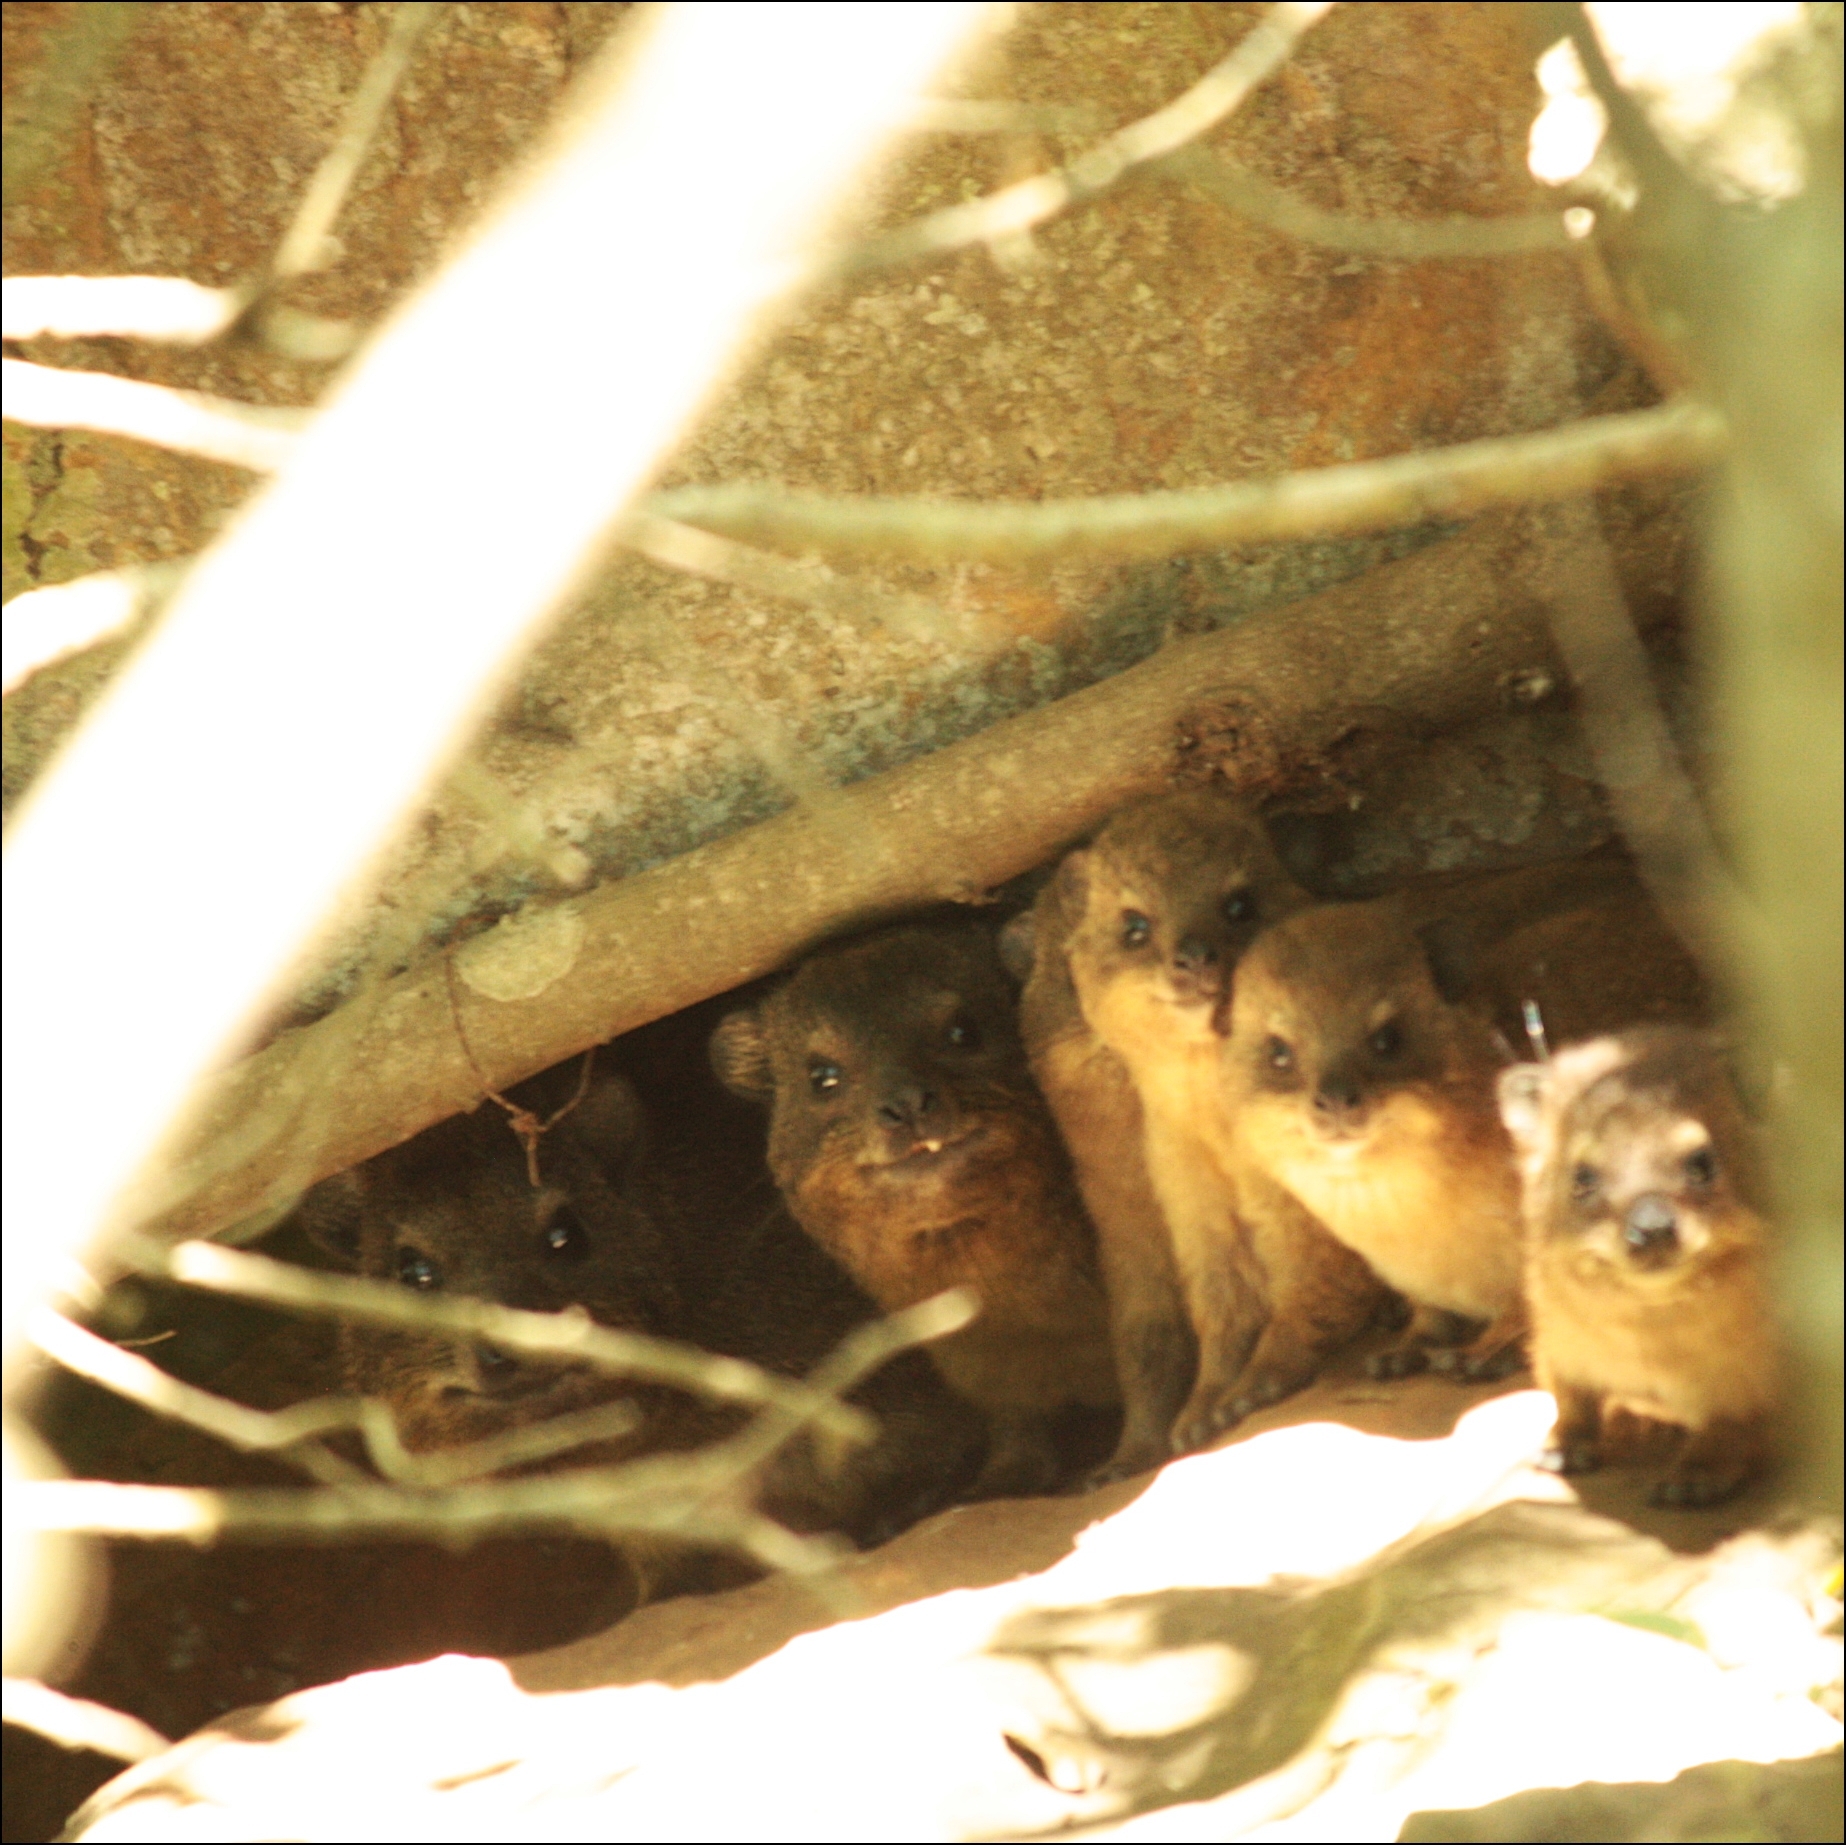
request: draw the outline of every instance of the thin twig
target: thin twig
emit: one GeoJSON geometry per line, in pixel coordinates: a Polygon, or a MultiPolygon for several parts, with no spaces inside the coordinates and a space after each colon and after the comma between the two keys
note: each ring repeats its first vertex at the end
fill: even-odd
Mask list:
{"type": "Polygon", "coordinates": [[[544,1119],[496,1091],[481,1070],[462,1025],[452,954],[443,956],[449,1001],[457,1038],[485,1096],[507,1113],[511,1130],[519,1140],[524,1151],[529,1183],[535,1192],[542,1186],[537,1153],[542,1137],[581,1104],[588,1089],[595,1056],[595,1046],[586,1051],[577,1087],[571,1098],[544,1119]]]}
{"type": "Polygon", "coordinates": [[[593,1406],[468,1444],[417,1454],[404,1447],[389,1406],[378,1400],[348,1396],[320,1398],[277,1412],[261,1411],[184,1383],[159,1367],[44,1308],[34,1308],[25,1321],[25,1336],[64,1367],[157,1414],[200,1430],[243,1452],[274,1454],[323,1484],[341,1484],[364,1478],[351,1465],[319,1445],[318,1437],[346,1431],[360,1433],[375,1469],[389,1481],[406,1486],[444,1486],[545,1460],[579,1447],[629,1436],[641,1425],[641,1412],[629,1401],[593,1406]]]}
{"type": "Polygon", "coordinates": [[[583,1363],[614,1375],[647,1378],[709,1397],[760,1406],[775,1404],[814,1413],[845,1440],[864,1441],[875,1431],[871,1419],[853,1407],[818,1397],[808,1386],[776,1376],[740,1359],[708,1355],[668,1340],[599,1326],[579,1307],[548,1315],[466,1298],[419,1295],[386,1283],[312,1271],[246,1252],[195,1241],[168,1248],[142,1236],[124,1236],[119,1245],[123,1257],[139,1269],[188,1285],[260,1301],[292,1311],[328,1315],[419,1331],[457,1335],[546,1360],[583,1363]]]}
{"type": "Polygon", "coordinates": [[[1643,411],[1589,419],[1562,428],[1203,489],[1028,503],[824,497],[746,483],[671,490],[648,501],[649,511],[749,542],[844,555],[895,555],[924,560],[971,559],[1018,564],[1081,557],[1158,557],[1235,545],[1406,526],[1437,518],[1462,518],[1491,508],[1577,496],[1626,477],[1697,471],[1722,453],[1726,429],[1720,413],[1694,400],[1681,399],[1643,411]]]}
{"type": "Polygon", "coordinates": [[[406,0],[394,10],[386,39],[350,99],[336,137],[318,165],[289,228],[276,251],[268,278],[271,287],[325,267],[333,253],[328,237],[381,126],[386,109],[400,83],[418,43],[434,21],[440,7],[428,0],[406,0]]]}
{"type": "MultiPolygon", "coordinates": [[[[86,1481],[29,1482],[15,1501],[25,1528],[207,1543],[219,1537],[274,1541],[334,1541],[359,1534],[476,1537],[548,1525],[598,1533],[650,1532],[701,1543],[738,1546],[771,1567],[804,1571],[828,1567],[841,1554],[834,1541],[799,1537],[740,1502],[736,1489],[803,1427],[842,1407],[830,1393],[850,1388],[901,1348],[957,1330],[974,1316],[974,1300],[965,1290],[954,1290],[854,1331],[811,1377],[803,1400],[773,1402],[741,1435],[691,1455],[657,1455],[615,1466],[581,1469],[542,1478],[415,1490],[347,1481],[317,1490],[164,1488],[86,1481]]],[[[443,1455],[420,1458],[440,1467],[443,1455]]]]}
{"type": "Polygon", "coordinates": [[[624,517],[615,535],[619,543],[665,567],[889,628],[924,639],[966,645],[971,639],[968,622],[938,603],[920,597],[871,589],[841,578],[821,564],[793,564],[786,557],[733,542],[691,525],[640,512],[624,517]]]}
{"type": "Polygon", "coordinates": [[[23,340],[44,336],[67,338],[115,336],[186,345],[202,344],[220,335],[244,308],[244,298],[238,290],[207,287],[180,277],[127,275],[119,276],[19,276],[0,281],[0,338],[23,340]]]}
{"type": "MultiPolygon", "coordinates": [[[[712,1497],[692,1506],[672,1488],[669,1457],[651,1457],[649,1461],[524,1479],[417,1491],[371,1482],[312,1488],[204,1489],[65,1480],[25,1482],[13,1488],[12,1503],[21,1529],[210,1543],[222,1539],[276,1542],[344,1542],[362,1536],[471,1540],[552,1526],[597,1535],[660,1533],[715,1546],[738,1546],[773,1567],[806,1571],[829,1567],[840,1553],[832,1542],[800,1538],[766,1518],[712,1497]]],[[[707,1485],[701,1473],[693,1478],[703,1495],[707,1485]]]]}
{"type": "Polygon", "coordinates": [[[0,676],[8,693],[37,671],[130,630],[178,585],[190,562],[174,561],[100,572],[23,593],[5,604],[4,628],[0,628],[0,676]]]}
{"type": "Polygon", "coordinates": [[[1134,171],[1168,155],[1219,125],[1284,62],[1302,36],[1330,9],[1325,0],[1284,0],[1271,7],[1231,54],[1173,102],[1117,132],[1064,167],[1019,182],[984,198],[941,210],[891,232],[847,247],[821,265],[837,274],[852,274],[939,255],[975,244],[1015,237],[1073,206],[1111,189],[1134,171]]]}
{"type": "MultiPolygon", "coordinates": [[[[1563,211],[1500,217],[1461,216],[1424,221],[1358,217],[1324,211],[1236,166],[1209,148],[1188,147],[1162,162],[1162,173],[1190,183],[1233,212],[1300,241],[1347,253],[1408,260],[1462,257],[1486,257],[1570,248],[1578,241],[1563,211]]],[[[1593,226],[1586,209],[1582,235],[1593,226]]]]}
{"type": "Polygon", "coordinates": [[[172,1747],[170,1740],[134,1716],[88,1700],[71,1697],[36,1680],[8,1677],[0,1682],[0,1715],[5,1722],[38,1734],[68,1750],[88,1750],[131,1764],[151,1759],[172,1747]]]}
{"type": "Polygon", "coordinates": [[[293,450],[297,436],[311,414],[299,409],[259,407],[106,374],[46,367],[19,360],[0,360],[0,384],[9,420],[40,427],[79,428],[120,435],[261,472],[279,470],[293,450]]]}
{"type": "Polygon", "coordinates": [[[1599,523],[1591,506],[1574,501],[1547,509],[1536,517],[1557,559],[1549,612],[1556,643],[1576,687],[1583,729],[1597,773],[1643,880],[1669,922],[1713,979],[1719,983],[1737,962],[1738,932],[1752,928],[1753,909],[1726,867],[1674,744],[1599,523]]]}

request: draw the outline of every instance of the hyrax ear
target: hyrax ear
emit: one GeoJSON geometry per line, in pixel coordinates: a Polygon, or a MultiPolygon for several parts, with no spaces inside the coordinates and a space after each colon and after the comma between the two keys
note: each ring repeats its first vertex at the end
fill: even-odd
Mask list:
{"type": "Polygon", "coordinates": [[[320,1182],[305,1194],[296,1210],[296,1220],[317,1245],[346,1265],[355,1267],[360,1257],[363,1228],[363,1207],[369,1183],[364,1167],[356,1167],[320,1182]]]}
{"type": "Polygon", "coordinates": [[[767,1040],[759,1012],[755,1008],[737,1011],[726,1016],[714,1031],[710,1046],[711,1066],[721,1082],[734,1093],[757,1102],[771,1100],[775,1088],[767,1040]]]}
{"type": "Polygon", "coordinates": [[[1521,1063],[1502,1070],[1497,1080],[1497,1097],[1501,1119],[1522,1155],[1530,1155],[1536,1150],[1542,1139],[1546,1106],[1553,1080],[1553,1068],[1547,1064],[1521,1063]]]}
{"type": "Polygon", "coordinates": [[[1090,848],[1081,848],[1068,854],[1059,866],[1053,882],[1066,916],[1073,925],[1080,919],[1088,904],[1092,865],[1092,852],[1090,848]]]}
{"type": "Polygon", "coordinates": [[[1445,1002],[1453,1004],[1465,995],[1473,983],[1478,961],[1478,947],[1471,924],[1464,918],[1448,915],[1418,926],[1416,932],[1437,991],[1445,1002]]]}
{"type": "Polygon", "coordinates": [[[643,1152],[646,1134],[646,1115],[632,1084],[621,1074],[611,1071],[596,1073],[580,1103],[563,1120],[572,1135],[612,1179],[631,1166],[643,1152]]]}
{"type": "Polygon", "coordinates": [[[1000,931],[997,942],[1001,962],[1012,979],[1023,986],[1031,976],[1036,952],[1037,920],[1035,911],[1029,910],[1013,918],[1000,931]]]}

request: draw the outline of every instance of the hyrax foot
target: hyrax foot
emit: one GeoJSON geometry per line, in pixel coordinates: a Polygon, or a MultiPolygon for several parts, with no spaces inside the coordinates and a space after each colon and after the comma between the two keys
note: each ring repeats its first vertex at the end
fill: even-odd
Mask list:
{"type": "Polygon", "coordinates": [[[986,1461],[965,1496],[970,1500],[1046,1495],[1058,1489],[1064,1471],[1048,1430],[1037,1424],[1017,1425],[1003,1424],[995,1429],[986,1461]]]}
{"type": "Polygon", "coordinates": [[[1722,1468],[1681,1466],[1654,1486],[1649,1494],[1649,1502],[1659,1508],[1696,1509],[1716,1505],[1734,1496],[1747,1483],[1748,1472],[1734,1467],[1722,1468]]]}
{"type": "Polygon", "coordinates": [[[1589,1439],[1559,1439],[1555,1434],[1537,1458],[1537,1465],[1547,1471],[1561,1475],[1579,1475],[1599,1470],[1602,1464],[1601,1450],[1597,1442],[1589,1439]]]}
{"type": "Polygon", "coordinates": [[[1494,1381],[1512,1374],[1524,1367],[1525,1357],[1522,1344],[1514,1343],[1438,1349],[1429,1354],[1429,1365],[1432,1370],[1468,1381],[1494,1381]]]}
{"type": "Polygon", "coordinates": [[[1156,1469],[1172,1458],[1172,1453],[1165,1443],[1158,1443],[1148,1440],[1139,1440],[1131,1445],[1124,1442],[1106,1463],[1092,1471],[1083,1481],[1083,1490],[1092,1490],[1116,1483],[1156,1469]]]}
{"type": "Polygon", "coordinates": [[[1371,1356],[1366,1362],[1366,1373],[1374,1379],[1386,1380],[1402,1378],[1417,1374],[1428,1368],[1431,1361],[1430,1349],[1419,1341],[1411,1340],[1389,1347],[1371,1356]]]}
{"type": "Polygon", "coordinates": [[[1208,1393],[1197,1391],[1174,1422],[1171,1439],[1171,1452],[1176,1455],[1192,1453],[1207,1446],[1219,1435],[1236,1425],[1249,1411],[1241,1403],[1233,1387],[1219,1386],[1208,1393]]]}

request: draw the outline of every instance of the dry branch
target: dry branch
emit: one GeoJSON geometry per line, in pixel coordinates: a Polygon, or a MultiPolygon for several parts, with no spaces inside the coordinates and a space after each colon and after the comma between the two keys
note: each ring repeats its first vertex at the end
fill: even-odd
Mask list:
{"type": "MultiPolygon", "coordinates": [[[[1128,798],[1163,786],[1175,770],[1180,721],[1209,707],[1230,731],[1231,779],[1262,793],[1285,748],[1309,754],[1336,738],[1354,708],[1390,708],[1411,725],[1438,730],[1497,707],[1519,674],[1563,680],[1545,622],[1546,591],[1522,520],[1505,516],[1234,630],[1183,641],[1108,681],[630,878],[502,925],[492,933],[496,956],[526,952],[555,978],[532,998],[491,1002],[467,986],[470,949],[457,951],[466,1037],[489,1080],[501,1088],[612,1036],[779,968],[834,930],[943,901],[978,902],[989,889],[1050,857],[1128,798]]],[[[205,1235],[282,1203],[312,1179],[345,1168],[478,1101],[480,1085],[458,1040],[441,963],[417,966],[320,1022],[288,1035],[211,1082],[182,1154],[143,1209],[160,1236],[205,1235]]]]}
{"type": "MultiPolygon", "coordinates": [[[[1191,183],[1226,208],[1295,239],[1342,252],[1403,260],[1496,256],[1570,248],[1577,242],[1565,211],[1497,217],[1459,216],[1435,220],[1371,218],[1324,211],[1236,166],[1209,149],[1190,146],[1162,162],[1162,173],[1191,183]]],[[[1585,230],[1594,222],[1586,207],[1585,230]]]]}
{"type": "Polygon", "coordinates": [[[1172,103],[1118,131],[1065,167],[1018,182],[984,198],[943,209],[895,230],[843,249],[828,266],[841,276],[940,255],[974,244],[1011,240],[1076,204],[1110,189],[1136,170],[1170,155],[1222,123],[1286,60],[1301,37],[1329,11],[1328,0],[1283,0],[1272,6],[1230,54],[1172,103]]]}
{"type": "Polygon", "coordinates": [[[1623,478],[1698,470],[1722,453],[1726,428],[1718,412],[1689,398],[1643,411],[1588,419],[1562,428],[1203,489],[1016,504],[911,499],[831,498],[742,483],[674,490],[652,497],[644,510],[743,541],[799,551],[1023,564],[1071,558],[1153,558],[1206,549],[1406,526],[1436,518],[1458,518],[1502,506],[1579,496],[1623,478]]]}
{"type": "Polygon", "coordinates": [[[7,1677],[0,1692],[0,1712],[6,1723],[35,1732],[69,1750],[90,1750],[131,1764],[153,1758],[172,1746],[168,1738],[133,1716],[89,1700],[73,1698],[35,1680],[7,1677]]]}
{"type": "Polygon", "coordinates": [[[167,1250],[134,1238],[125,1247],[138,1266],[179,1282],[288,1309],[408,1330],[435,1331],[477,1340],[540,1360],[586,1364],[614,1375],[652,1379],[721,1400],[767,1407],[779,1405],[800,1416],[818,1418],[847,1440],[867,1439],[873,1428],[863,1412],[739,1359],[713,1356],[665,1339],[599,1326],[580,1307],[545,1314],[464,1297],[416,1296],[393,1284],[308,1270],[261,1256],[200,1243],[167,1250]]]}
{"type": "Polygon", "coordinates": [[[19,360],[0,360],[0,383],[9,420],[40,427],[89,429],[123,436],[261,472],[275,471],[286,463],[311,413],[302,410],[256,406],[100,373],[46,367],[19,360]]]}

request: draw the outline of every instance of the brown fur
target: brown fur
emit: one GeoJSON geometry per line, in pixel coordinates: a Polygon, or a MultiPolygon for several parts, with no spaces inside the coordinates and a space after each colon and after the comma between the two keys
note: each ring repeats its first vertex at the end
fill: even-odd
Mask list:
{"type": "Polygon", "coordinates": [[[1127,1409],[1122,1441],[1107,1473],[1130,1474],[1203,1442],[1253,1408],[1306,1384],[1327,1351],[1364,1325],[1377,1305],[1377,1288],[1360,1264],[1305,1216],[1270,1212],[1255,1245],[1248,1238],[1209,1118],[1221,1112],[1213,1015],[1228,970],[1259,929],[1309,901],[1280,865],[1263,830],[1238,800],[1214,791],[1189,791],[1138,804],[1113,817],[1090,848],[1068,856],[1032,916],[1032,965],[1021,1016],[1034,1070],[1063,1127],[1100,1240],[1127,1409]]]}
{"type": "Polygon", "coordinates": [[[1712,1504],[1736,1492],[1762,1466],[1777,1371],[1768,1300],[1764,1219],[1756,1149],[1713,1041],[1692,1031],[1655,1028],[1582,1043],[1544,1064],[1518,1065],[1500,1078],[1500,1105],[1520,1153],[1528,1236],[1527,1269],[1535,1369],[1560,1410],[1544,1461],[1560,1472],[1592,1471],[1603,1459],[1606,1420],[1619,1411],[1677,1425],[1688,1432],[1675,1466],[1653,1491],[1657,1504],[1712,1504]]]}
{"type": "Polygon", "coordinates": [[[1046,1490],[1062,1473],[1050,1427],[1053,1414],[1068,1405],[1108,1406],[1117,1400],[1103,1292],[1095,1275],[1093,1243],[1053,1124],[1025,1066],[1007,983],[990,936],[974,924],[897,927],[822,950],[756,1007],[727,1017],[713,1039],[713,1060],[730,1087],[770,1103],[769,1165],[796,1220],[882,1307],[899,1310],[954,1285],[972,1288],[982,1303],[977,1321],[929,1348],[947,1382],[989,1417],[993,1443],[977,1492],[1046,1490]]]}
{"type": "Polygon", "coordinates": [[[1423,1363],[1430,1345],[1453,1339],[1456,1319],[1488,1322],[1484,1333],[1446,1361],[1469,1376],[1498,1375],[1516,1363],[1524,1328],[1517,1173],[1492,1088],[1502,1057],[1487,1024],[1444,1000],[1403,903],[1389,899],[1306,910],[1266,933],[1239,964],[1230,1001],[1222,1073],[1230,1108],[1232,1162],[1283,1189],[1415,1305],[1418,1313],[1406,1339],[1377,1362],[1383,1374],[1400,1374],[1423,1363]]]}
{"type": "MultiPolygon", "coordinates": [[[[806,1371],[875,1310],[776,1211],[748,1229],[708,1221],[649,1160],[639,1102],[624,1078],[602,1075],[579,1108],[543,1137],[539,1190],[531,1188],[523,1152],[501,1112],[487,1104],[314,1189],[302,1213],[310,1232],[369,1276],[544,1312],[580,1305],[600,1324],[678,1338],[794,1376],[806,1371]],[[732,1237],[730,1280],[713,1298],[683,1299],[676,1283],[675,1236],[732,1237]]],[[[576,1410],[627,1398],[643,1416],[631,1435],[570,1452],[548,1466],[614,1462],[705,1445],[736,1430],[744,1412],[571,1364],[549,1364],[461,1339],[350,1325],[341,1337],[351,1387],[390,1405],[406,1446],[423,1451],[478,1441],[576,1410]]],[[[841,1458],[802,1439],[770,1462],[757,1494],[763,1511],[800,1531],[839,1530],[861,1542],[876,1541],[947,1501],[974,1468],[980,1437],[923,1360],[904,1354],[854,1395],[880,1417],[879,1438],[841,1458]]],[[[624,1540],[648,1596],[735,1580],[738,1572],[665,1541],[624,1540]]]]}

